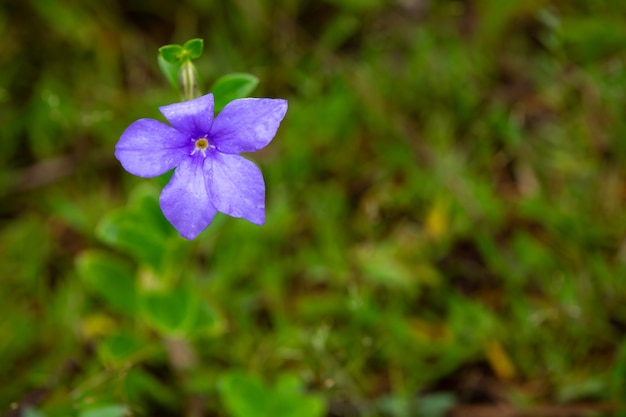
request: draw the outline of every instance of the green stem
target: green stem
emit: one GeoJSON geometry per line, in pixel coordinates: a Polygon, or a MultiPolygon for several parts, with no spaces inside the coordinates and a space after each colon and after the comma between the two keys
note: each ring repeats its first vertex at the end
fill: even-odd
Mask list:
{"type": "Polygon", "coordinates": [[[180,80],[182,85],[183,95],[183,100],[190,100],[195,98],[195,92],[198,90],[197,85],[197,81],[195,76],[196,72],[193,63],[188,59],[183,65],[180,72],[181,76],[180,80]]]}

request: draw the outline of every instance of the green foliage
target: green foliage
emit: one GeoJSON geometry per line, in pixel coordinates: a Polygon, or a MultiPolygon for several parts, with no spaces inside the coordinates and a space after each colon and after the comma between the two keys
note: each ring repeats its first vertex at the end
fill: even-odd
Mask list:
{"type": "Polygon", "coordinates": [[[148,264],[156,270],[160,270],[164,259],[168,257],[171,249],[168,245],[168,240],[176,233],[163,215],[158,204],[158,189],[148,186],[142,186],[135,189],[131,195],[128,207],[119,209],[111,212],[99,223],[96,233],[101,240],[114,247],[131,254],[137,261],[148,264]]]}
{"type": "Polygon", "coordinates": [[[196,321],[198,310],[198,300],[190,289],[182,287],[166,292],[147,292],[142,298],[142,310],[146,320],[160,332],[167,335],[171,335],[184,334],[192,328],[196,321]]]}
{"type": "Polygon", "coordinates": [[[200,57],[202,53],[204,43],[202,39],[195,38],[185,42],[183,46],[175,44],[163,46],[159,48],[158,61],[158,65],[168,81],[176,91],[180,91],[179,81],[182,77],[181,72],[188,66],[192,66],[192,71],[196,71],[191,62],[192,59],[196,59],[200,57]]]}
{"type": "Polygon", "coordinates": [[[95,252],[86,252],[77,257],[77,270],[88,287],[105,299],[112,307],[124,313],[131,315],[137,310],[137,292],[135,287],[134,276],[130,267],[107,254],[95,252]]]}
{"type": "Polygon", "coordinates": [[[200,57],[202,53],[203,49],[203,39],[193,39],[186,41],[183,47],[184,54],[188,55],[190,59],[196,59],[200,57]]]}
{"type": "Polygon", "coordinates": [[[79,417],[123,417],[128,415],[128,411],[126,407],[117,405],[110,405],[108,406],[102,406],[100,407],[87,409],[80,412],[79,417]]]}
{"type": "Polygon", "coordinates": [[[564,49],[576,60],[585,63],[592,62],[609,57],[615,56],[621,53],[626,42],[626,30],[621,19],[606,18],[601,20],[588,17],[578,17],[563,20],[560,24],[557,31],[564,49]]]}
{"type": "Polygon", "coordinates": [[[185,50],[182,46],[178,45],[167,45],[159,48],[159,56],[163,58],[167,63],[171,64],[175,64],[182,61],[184,52],[185,50]]]}
{"type": "Polygon", "coordinates": [[[211,91],[214,95],[214,104],[216,113],[220,111],[231,101],[248,96],[257,86],[259,81],[258,78],[250,74],[242,73],[231,73],[223,76],[216,80],[211,89],[211,91]]]}
{"type": "Polygon", "coordinates": [[[98,348],[98,353],[102,361],[107,364],[114,365],[122,365],[126,363],[131,362],[139,355],[142,347],[141,341],[135,336],[125,333],[114,333],[100,341],[98,348]]]}
{"type": "Polygon", "coordinates": [[[232,372],[221,377],[219,383],[219,392],[229,414],[235,417],[267,417],[271,416],[282,417],[320,417],[324,415],[325,409],[323,400],[316,396],[304,394],[300,390],[300,383],[294,375],[281,375],[274,387],[268,387],[257,377],[238,372],[232,372]]]}
{"type": "Polygon", "coordinates": [[[0,414],[8,414],[11,403],[29,417],[186,415],[435,416],[465,412],[463,402],[506,402],[531,414],[535,406],[585,403],[597,414],[626,407],[626,262],[624,257],[626,168],[626,63],[623,52],[626,3],[605,0],[549,1],[544,0],[395,2],[342,0],[320,2],[268,1],[209,2],[185,1],[131,3],[36,1],[0,5],[0,33],[6,41],[0,51],[0,306],[0,414]],[[193,60],[193,68],[215,95],[217,112],[231,100],[250,95],[288,98],[289,111],[274,142],[253,156],[266,177],[267,222],[261,227],[221,215],[194,243],[182,240],[160,212],[159,192],[170,176],[141,180],[125,173],[112,153],[121,132],[138,117],[162,118],[157,107],[179,100],[159,75],[159,66],[172,86],[179,88],[181,67],[193,60]],[[153,54],[164,42],[193,36],[204,38],[161,48],[157,62],[153,54]]]}
{"type": "Polygon", "coordinates": [[[161,52],[158,57],[158,64],[161,70],[165,77],[173,88],[178,92],[180,88],[178,82],[178,78],[182,63],[179,62],[177,56],[170,57],[174,62],[169,62],[164,56],[161,52]]]}

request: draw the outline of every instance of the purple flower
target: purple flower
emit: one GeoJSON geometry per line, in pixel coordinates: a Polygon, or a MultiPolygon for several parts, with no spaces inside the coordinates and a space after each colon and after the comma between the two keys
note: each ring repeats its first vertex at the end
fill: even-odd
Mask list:
{"type": "Polygon", "coordinates": [[[265,223],[265,186],[262,174],[255,164],[240,156],[240,152],[252,152],[263,148],[272,140],[287,110],[287,100],[246,98],[232,101],[213,119],[214,102],[212,93],[192,100],[160,107],[161,111],[172,127],[153,119],[140,119],[133,123],[125,130],[116,146],[115,155],[125,169],[132,174],[142,177],[152,177],[160,175],[176,167],[174,174],[160,195],[160,206],[165,216],[184,238],[193,239],[209,225],[217,211],[236,217],[244,218],[258,225],[265,223]]]}

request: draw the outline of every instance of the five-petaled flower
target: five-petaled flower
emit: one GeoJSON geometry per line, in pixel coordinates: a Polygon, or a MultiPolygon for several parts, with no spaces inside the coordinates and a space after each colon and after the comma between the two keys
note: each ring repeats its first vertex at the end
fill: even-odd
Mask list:
{"type": "Polygon", "coordinates": [[[131,124],[122,134],[116,146],[115,155],[125,169],[132,174],[142,177],[154,177],[176,168],[173,176],[160,195],[160,206],[165,216],[184,238],[193,239],[209,225],[217,211],[236,217],[244,218],[255,224],[263,224],[265,220],[265,186],[262,174],[255,164],[240,156],[240,152],[253,152],[266,146],[273,138],[287,110],[287,100],[246,98],[232,101],[213,119],[214,102],[212,93],[192,100],[160,107],[161,112],[172,126],[152,119],[140,119],[131,124]]]}

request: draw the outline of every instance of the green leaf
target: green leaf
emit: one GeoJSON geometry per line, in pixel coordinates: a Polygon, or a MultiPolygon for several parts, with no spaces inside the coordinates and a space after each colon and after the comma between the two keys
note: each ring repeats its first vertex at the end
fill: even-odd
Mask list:
{"type": "Polygon", "coordinates": [[[598,19],[594,16],[590,17],[565,18],[562,22],[562,27],[557,32],[562,40],[566,50],[573,58],[583,63],[589,63],[600,60],[604,58],[617,55],[623,50],[623,46],[626,41],[626,29],[621,20],[612,18],[598,19]]]}
{"type": "Polygon", "coordinates": [[[323,401],[321,398],[310,396],[306,396],[302,394],[287,396],[277,397],[273,403],[268,416],[295,417],[321,417],[325,415],[325,406],[323,401]]]}
{"type": "Polygon", "coordinates": [[[127,407],[120,405],[110,405],[108,406],[99,407],[81,411],[78,417],[123,417],[128,415],[128,411],[127,407]]]}
{"type": "Polygon", "coordinates": [[[258,78],[250,74],[244,73],[233,73],[222,76],[214,83],[211,90],[214,96],[216,113],[220,111],[231,101],[237,99],[246,97],[255,89],[258,84],[258,78]]]}
{"type": "Polygon", "coordinates": [[[135,338],[131,335],[123,333],[116,333],[101,341],[98,346],[98,354],[102,360],[108,363],[122,363],[133,359],[133,357],[142,349],[142,344],[135,338]]]}
{"type": "Polygon", "coordinates": [[[257,376],[245,374],[240,372],[231,372],[221,377],[218,383],[218,389],[223,402],[232,417],[322,417],[325,413],[325,405],[323,399],[317,396],[302,393],[300,380],[294,375],[287,374],[280,377],[275,387],[267,387],[257,376]]]}
{"type": "Polygon", "coordinates": [[[95,232],[101,240],[115,247],[128,252],[139,262],[148,264],[157,269],[158,269],[166,249],[164,240],[162,236],[151,229],[142,216],[127,210],[120,210],[109,213],[99,224],[95,232]]]}
{"type": "Polygon", "coordinates": [[[92,291],[96,292],[110,304],[114,308],[121,312],[133,315],[136,310],[136,292],[134,276],[131,268],[125,263],[107,254],[94,251],[88,251],[82,253],[77,259],[76,264],[79,275],[92,291]]]}
{"type": "Polygon", "coordinates": [[[299,379],[296,375],[292,374],[282,374],[276,383],[276,388],[277,392],[284,394],[289,394],[300,393],[301,383],[299,379]]]}
{"type": "Polygon", "coordinates": [[[268,394],[262,382],[258,377],[244,374],[239,372],[232,372],[221,377],[218,383],[218,390],[226,408],[232,417],[261,417],[268,416],[268,394]]]}
{"type": "Polygon", "coordinates": [[[224,333],[225,325],[223,318],[209,305],[203,302],[199,307],[198,316],[193,328],[193,336],[200,335],[206,337],[215,337],[224,333]]]}
{"type": "Polygon", "coordinates": [[[184,51],[185,51],[189,58],[194,59],[198,58],[201,56],[203,49],[203,40],[199,38],[195,38],[197,39],[192,39],[186,42],[183,46],[184,51]]]}
{"type": "Polygon", "coordinates": [[[178,92],[180,88],[178,84],[178,76],[180,69],[182,66],[182,62],[170,63],[165,60],[160,54],[158,57],[158,64],[161,70],[167,79],[174,89],[178,92]]]}
{"type": "Polygon", "coordinates": [[[138,261],[150,265],[156,270],[160,270],[168,251],[167,238],[173,234],[174,230],[167,222],[160,210],[158,200],[158,190],[153,187],[143,185],[134,189],[129,200],[129,206],[109,213],[101,220],[96,229],[97,236],[103,241],[117,248],[129,253],[138,261]]]}
{"type": "Polygon", "coordinates": [[[164,237],[175,235],[175,230],[163,214],[159,202],[160,189],[152,184],[146,183],[142,183],[133,189],[128,199],[129,208],[144,217],[144,221],[150,228],[164,237]]]}
{"type": "Polygon", "coordinates": [[[170,292],[150,292],[142,294],[141,299],[142,311],[147,322],[158,331],[164,334],[171,335],[179,335],[188,333],[193,327],[198,316],[199,304],[196,294],[188,288],[183,287],[175,289],[170,292]]]}
{"type": "Polygon", "coordinates": [[[325,413],[325,404],[322,398],[314,395],[306,394],[302,392],[300,379],[295,374],[285,374],[280,376],[277,383],[270,396],[272,400],[268,416],[295,417],[322,417],[325,413]]]}
{"type": "Polygon", "coordinates": [[[173,64],[181,62],[185,54],[185,49],[179,45],[174,44],[172,45],[167,45],[159,48],[159,56],[163,58],[167,63],[173,64]]]}

